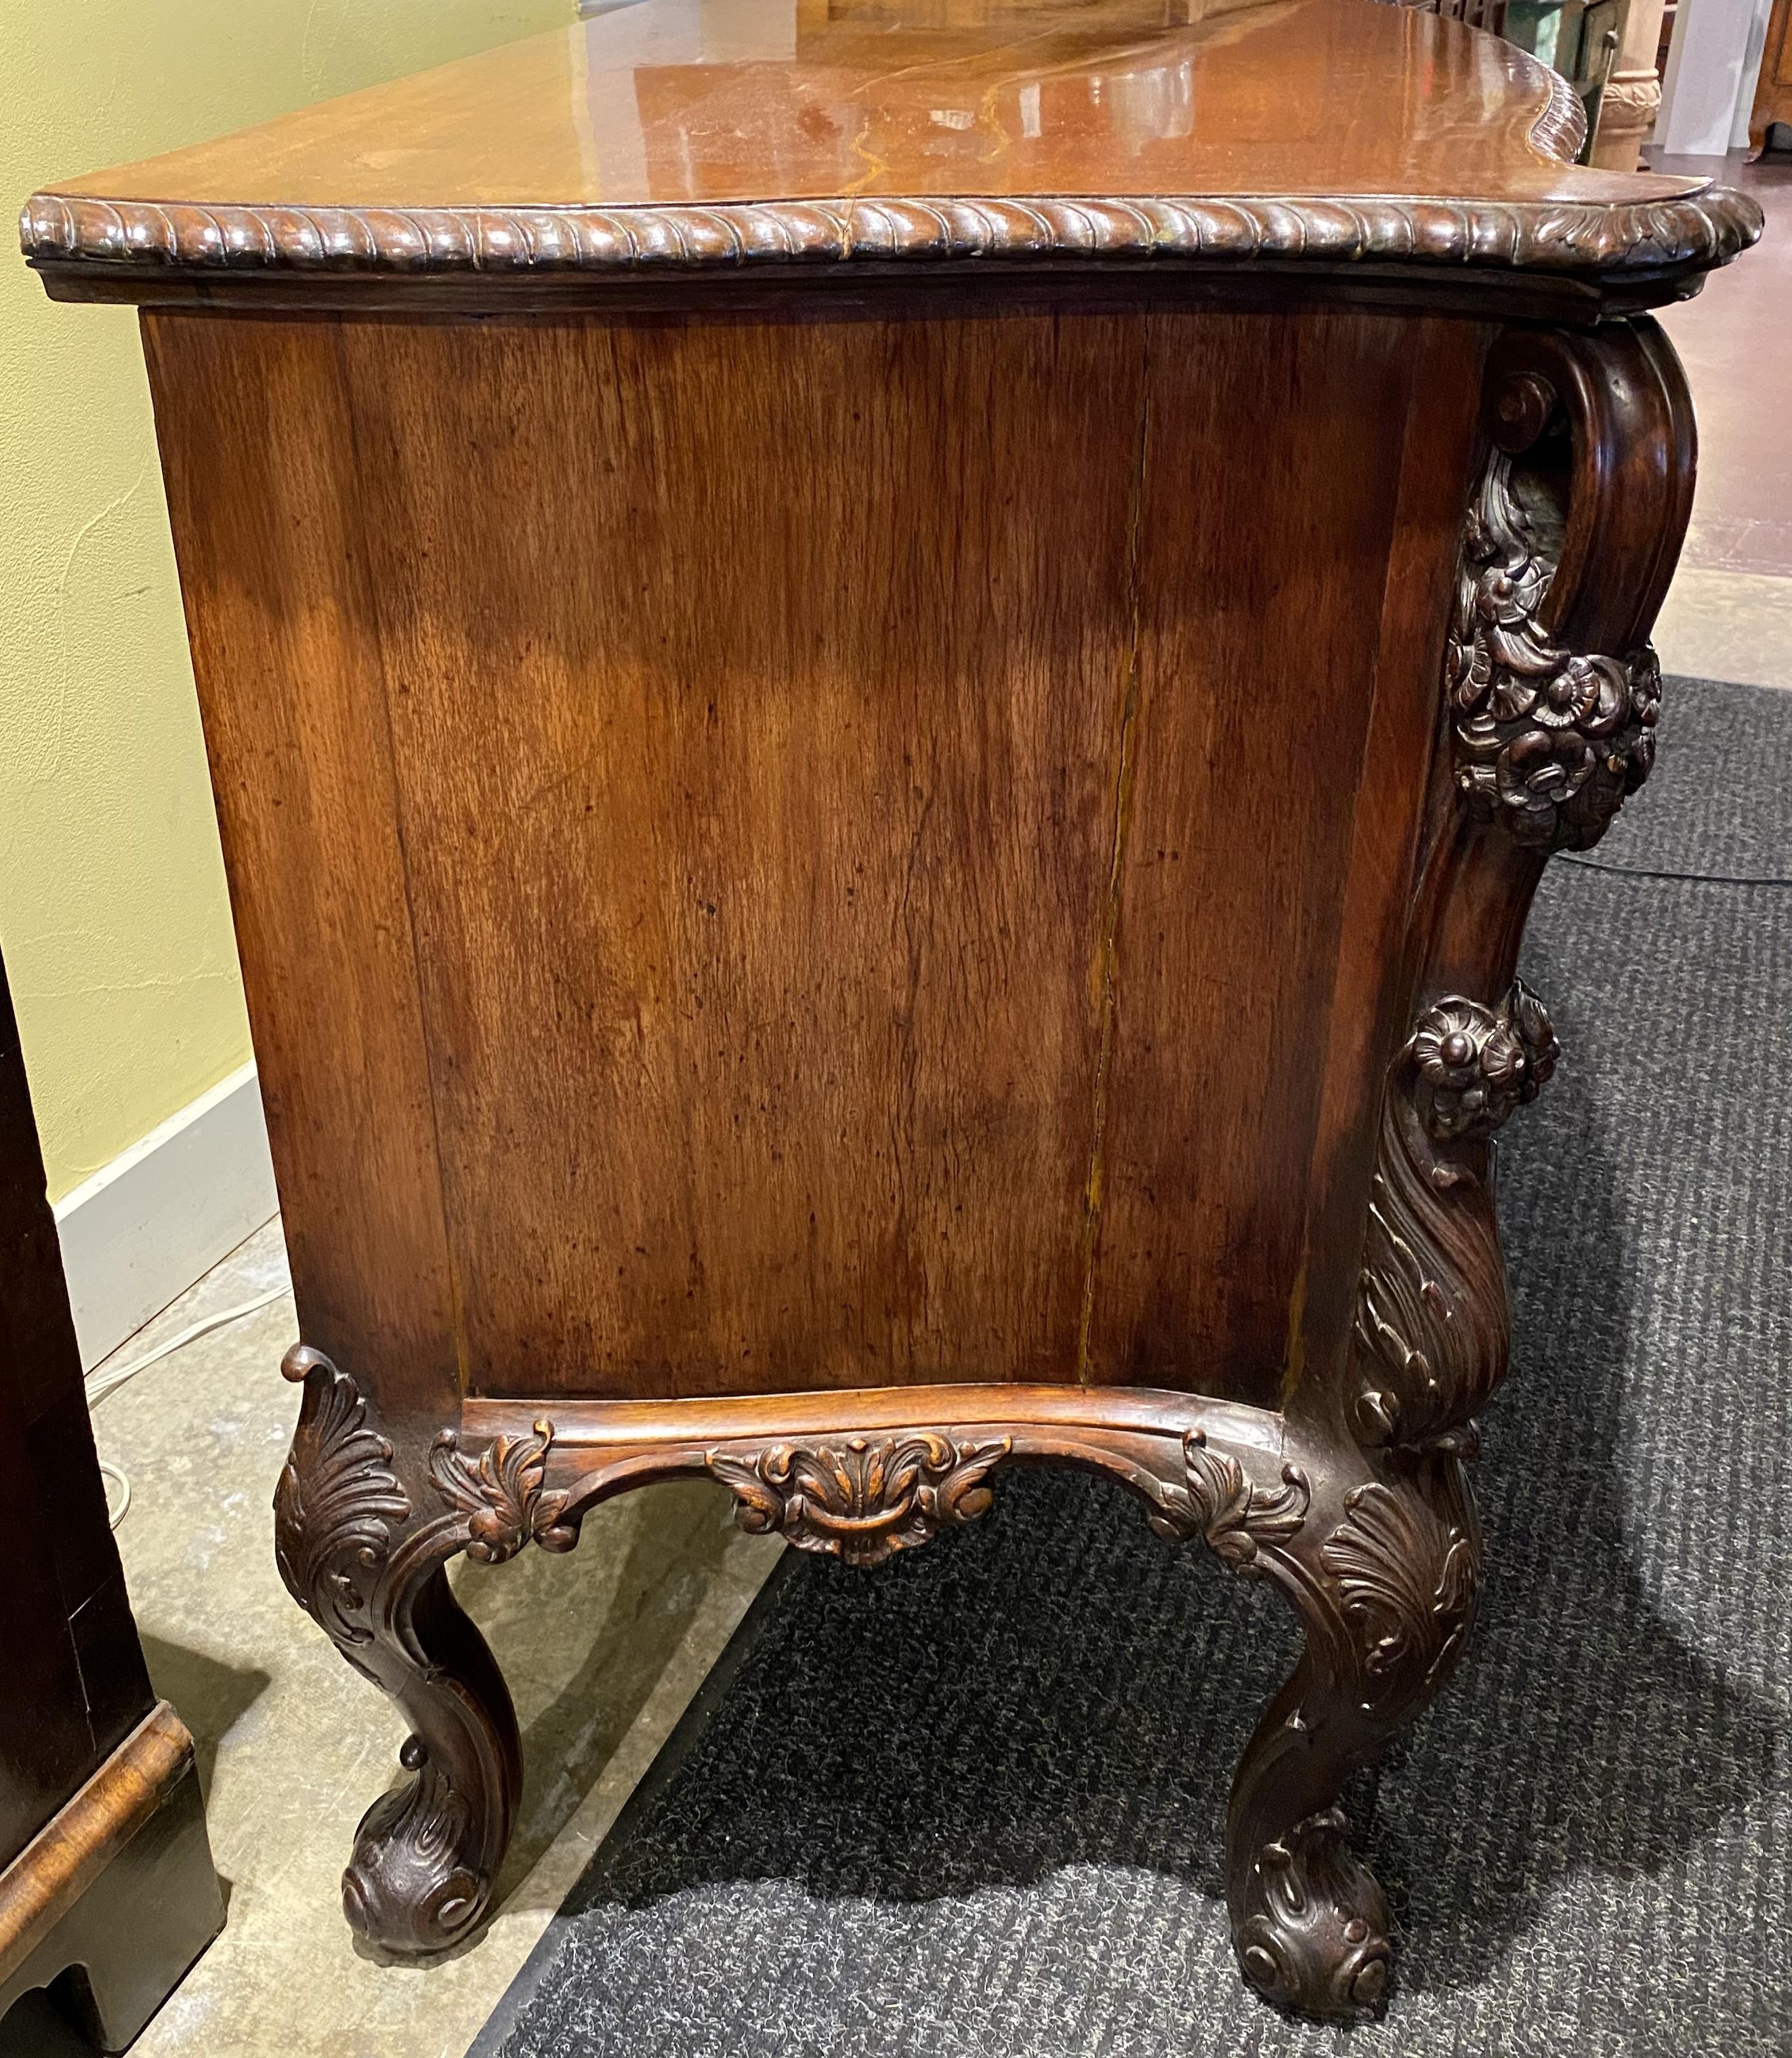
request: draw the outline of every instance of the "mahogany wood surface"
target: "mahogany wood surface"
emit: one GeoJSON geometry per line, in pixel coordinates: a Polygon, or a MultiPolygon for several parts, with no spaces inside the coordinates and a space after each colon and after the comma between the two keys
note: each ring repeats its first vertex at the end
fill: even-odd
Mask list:
{"type": "MultiPolygon", "coordinates": [[[[1305,1278],[1346,1265],[1355,1221],[1310,1249],[1302,1204],[1316,1161],[1347,1142],[1317,1125],[1335,1027],[1337,1121],[1369,1133],[1380,957],[1338,968],[1337,931],[1377,671],[1420,673],[1444,606],[1461,479],[1480,331],[1439,324],[1428,356],[1399,318],[1064,308],[971,321],[266,324],[146,318],[222,814],[236,876],[280,882],[244,913],[242,946],[257,1019],[299,1043],[261,1055],[308,1337],[382,1336],[389,1392],[460,1366],[471,1392],[670,1393],[952,1378],[1107,1379],[1275,1401],[1298,1337],[1305,1278]],[[1409,410],[1430,421],[1440,372],[1456,417],[1423,467],[1432,530],[1414,646],[1388,642],[1382,610],[1409,410]],[[339,759],[348,779],[391,778],[389,797],[318,789],[339,759]],[[312,939],[355,946],[336,987],[312,939]],[[364,846],[320,864],[320,837],[364,846]]],[[[1357,919],[1385,926],[1403,898],[1417,800],[1409,783],[1393,863],[1358,885],[1357,919]]]]}
{"type": "Polygon", "coordinates": [[[1558,1063],[1548,1011],[1512,975],[1526,909],[1549,854],[1593,844],[1651,764],[1660,674],[1646,641],[1686,528],[1695,455],[1684,382],[1646,306],[1688,290],[1759,231],[1751,202],[1698,184],[1578,170],[1561,82],[1507,45],[1433,15],[1333,0],[1164,14],[1131,4],[673,8],[646,0],[586,26],[32,201],[24,240],[53,294],[138,300],[304,1338],[284,1367],[305,1396],[275,1511],[280,1567],[295,1598],[407,1713],[406,1779],[369,1810],[344,1882],[348,1919],[383,1948],[427,1955],[460,1944],[484,1915],[521,1792],[521,1745],[505,1684],[442,1567],[574,1546],[587,1508],[644,1480],[689,1473],[726,1484],[745,1526],[868,1567],[986,1512],[1002,1465],[1069,1462],[1122,1480],[1166,1539],[1198,1538],[1295,1608],[1304,1654],[1242,1757],[1227,1822],[1228,1904],[1242,1972],[1278,2006],[1343,2020],[1381,2005],[1393,1955],[1385,1899],[1347,1843],[1341,1789],[1447,1681],[1472,1623],[1482,1555],[1464,1468],[1508,1348],[1489,1141],[1558,1063]]]}
{"type": "Polygon", "coordinates": [[[693,24],[667,7],[639,4],[288,115],[256,129],[62,185],[59,193],[113,200],[390,208],[705,203],[845,195],[1391,194],[1587,200],[1696,193],[1699,180],[1615,174],[1565,163],[1533,139],[1560,109],[1550,70],[1513,46],[1420,11],[1338,7],[1333,0],[1284,0],[1195,13],[1159,0],[1041,0],[1019,7],[962,0],[908,10],[835,2],[716,9],[693,24]]]}
{"type": "Polygon", "coordinates": [[[635,275],[952,265],[1284,264],[1298,271],[1385,262],[1399,271],[1520,269],[1627,292],[1634,305],[1674,296],[1760,232],[1754,203],[1701,181],[1615,173],[1574,165],[1584,119],[1566,82],[1511,45],[1426,11],[1296,0],[1216,7],[1197,0],[950,0],[905,10],[873,0],[785,0],[683,10],[639,0],[585,22],[207,144],[35,195],[25,209],[24,244],[55,293],[133,299],[245,295],[302,276],[381,286],[427,278],[448,302],[483,278],[585,280],[596,288],[635,275]]]}

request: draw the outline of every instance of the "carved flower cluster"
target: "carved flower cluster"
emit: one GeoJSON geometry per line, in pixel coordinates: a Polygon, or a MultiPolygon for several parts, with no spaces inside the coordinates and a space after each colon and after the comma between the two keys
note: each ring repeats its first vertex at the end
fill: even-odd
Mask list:
{"type": "Polygon", "coordinates": [[[1492,1134],[1517,1106],[1533,1099],[1553,1072],[1560,1051],[1547,1011],[1537,996],[1520,980],[1496,1010],[1460,996],[1448,996],[1421,1015],[1412,1039],[1411,1056],[1426,1092],[1425,1125],[1440,1140],[1492,1134]]]}
{"type": "Polygon", "coordinates": [[[1512,485],[1511,459],[1495,453],[1469,516],[1456,612],[1447,650],[1446,681],[1455,722],[1457,782],[1472,808],[1485,819],[1501,820],[1518,842],[1544,848],[1587,848],[1598,840],[1625,797],[1642,784],[1651,768],[1660,697],[1659,664],[1647,646],[1623,658],[1572,653],[1550,642],[1539,620],[1556,567],[1536,546],[1512,485]]]}

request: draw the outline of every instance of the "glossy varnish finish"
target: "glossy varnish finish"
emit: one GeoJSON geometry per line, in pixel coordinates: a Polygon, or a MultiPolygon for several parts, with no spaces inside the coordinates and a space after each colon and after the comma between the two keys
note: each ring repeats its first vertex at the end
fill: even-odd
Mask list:
{"type": "Polygon", "coordinates": [[[1510,46],[1425,13],[1301,0],[1167,23],[1133,6],[673,8],[646,0],[570,32],[32,201],[26,246],[57,295],[138,300],[304,1339],[285,1365],[305,1397],[275,1508],[279,1564],[293,1596],[406,1712],[405,1778],[366,1816],[344,1885],[349,1921],[384,1948],[427,1954],[463,1942],[486,1909],[522,1790],[522,1745],[503,1679],[446,1581],[447,1560],[572,1548],[590,1506],[656,1477],[722,1482],[747,1527],[868,1567],[983,1513],[1008,1463],[1077,1464],[1126,1485],[1158,1531],[1277,1587],[1301,1619],[1303,1655],[1242,1757],[1227,1823],[1228,1905],[1242,1969],[1277,2004],[1341,2020],[1380,2005],[1392,1956],[1386,1901],[1346,1841],[1341,1788],[1448,1680],[1473,1617],[1482,1551],[1464,1467],[1506,1364],[1510,1318],[1489,1175],[1490,1138],[1558,1063],[1546,1007],[1512,977],[1526,908],[1551,851],[1591,845],[1650,765],[1660,679],[1646,639],[1685,529],[1694,455],[1683,382],[1646,308],[1690,288],[1756,232],[1752,204],[1705,186],[1576,170],[1572,96],[1510,46]]]}
{"type": "MultiPolygon", "coordinates": [[[[283,880],[278,935],[244,925],[257,1019],[315,1035],[321,936],[353,961],[325,1035],[348,1062],[264,1060],[289,1225],[313,1293],[307,1333],[396,1332],[482,1393],[746,1393],[952,1377],[1120,1381],[1275,1400],[1307,1271],[1345,1263],[1353,1226],[1309,1250],[1304,1220],[1334,1010],[1349,1120],[1370,1106],[1376,967],[1333,992],[1343,889],[1377,666],[1410,677],[1434,634],[1385,650],[1382,586],[1400,507],[1403,421],[1419,401],[1409,324],[1345,312],[1301,326],[1269,315],[1063,308],[977,320],[230,326],[154,316],[153,355],[223,812],[237,871],[283,880]],[[371,781],[388,752],[395,805],[309,795],[329,764],[371,781]],[[303,460],[283,455],[291,378],[303,382],[303,460]],[[318,862],[320,833],[373,843],[360,862],[318,862]],[[344,1207],[404,1217],[344,1238],[344,1207]],[[317,547],[316,578],[288,586],[294,551],[317,547]],[[265,524],[292,491],[296,502],[276,555],[265,524]],[[343,716],[313,674],[343,670],[343,716]],[[288,566],[272,604],[257,575],[288,566]],[[340,1177],[373,1152],[379,1177],[340,1177]]],[[[1406,888],[1397,861],[1357,918],[1384,926],[1406,888]]],[[[1465,473],[1470,425],[1462,409],[1432,467],[1465,473]]],[[[1431,588],[1441,612],[1450,517],[1433,514],[1431,588]]],[[[1449,324],[1458,392],[1482,340],[1449,324]]]]}
{"type": "MultiPolygon", "coordinates": [[[[1348,1264],[1357,1225],[1307,1219],[1305,1202],[1333,1154],[1349,1148],[1371,1102],[1382,960],[1344,955],[1345,932],[1381,934],[1404,904],[1417,823],[1417,789],[1390,784],[1371,737],[1381,694],[1411,693],[1440,624],[1456,495],[1436,486],[1465,475],[1473,426],[1468,401],[1485,335],[1468,323],[1423,324],[1353,312],[1198,314],[1170,311],[1152,318],[1148,462],[1140,511],[1138,652],[1116,846],[1110,995],[1086,1376],[1154,1387],[1190,1386],[1271,1404],[1304,1354],[1304,1303],[1313,1281],[1348,1264]],[[1350,876],[1353,842],[1366,814],[1392,816],[1373,876],[1350,876]],[[1403,471],[1409,424],[1425,451],[1415,479],[1403,471]],[[1397,537],[1420,562],[1394,554],[1397,537]]],[[[1428,741],[1428,727],[1402,740],[1407,766],[1428,741]]]]}
{"type": "Polygon", "coordinates": [[[70,196],[321,206],[630,205],[917,194],[1401,193],[1595,200],[1697,191],[1697,180],[1619,177],[1567,165],[1531,141],[1555,105],[1548,72],[1512,46],[1420,11],[1341,7],[1333,0],[1273,0],[1181,24],[1150,0],[991,7],[978,2],[906,13],[880,5],[715,6],[685,14],[639,3],[400,81],[300,111],[259,129],[58,188],[70,196]]]}
{"type": "Polygon", "coordinates": [[[897,9],[741,0],[687,10],[638,0],[587,22],[207,145],[34,196],[25,213],[25,244],[54,291],[77,297],[170,298],[280,288],[287,277],[431,280],[447,302],[482,278],[606,280],[638,274],[965,262],[1228,265],[1264,260],[1306,271],[1381,260],[1418,268],[1527,270],[1623,288],[1634,305],[1662,299],[1752,239],[1760,220],[1750,202],[1698,181],[1611,174],[1571,164],[1583,128],[1578,101],[1557,75],[1506,43],[1427,12],[1316,0],[1268,0],[1178,22],[1137,0],[897,9]]]}

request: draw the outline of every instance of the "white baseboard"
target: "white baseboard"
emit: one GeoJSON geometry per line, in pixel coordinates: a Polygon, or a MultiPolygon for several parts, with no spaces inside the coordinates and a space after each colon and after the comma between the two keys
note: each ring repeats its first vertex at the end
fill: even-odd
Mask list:
{"type": "Polygon", "coordinates": [[[246,1064],[172,1117],[57,1203],[54,1210],[84,1369],[90,1369],[279,1210],[255,1065],[246,1064]]]}

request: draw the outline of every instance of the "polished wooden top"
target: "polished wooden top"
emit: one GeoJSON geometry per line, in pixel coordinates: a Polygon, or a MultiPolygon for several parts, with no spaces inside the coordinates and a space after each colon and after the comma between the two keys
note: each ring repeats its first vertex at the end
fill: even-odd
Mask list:
{"type": "Polygon", "coordinates": [[[1578,102],[1556,74],[1504,41],[1424,12],[1352,0],[631,0],[583,23],[303,111],[229,138],[69,183],[30,202],[22,226],[26,252],[42,265],[514,272],[861,258],[1377,259],[1597,272],[1695,269],[1726,260],[1759,230],[1753,204],[1696,180],[1623,175],[1573,165],[1583,128],[1578,102]]]}

